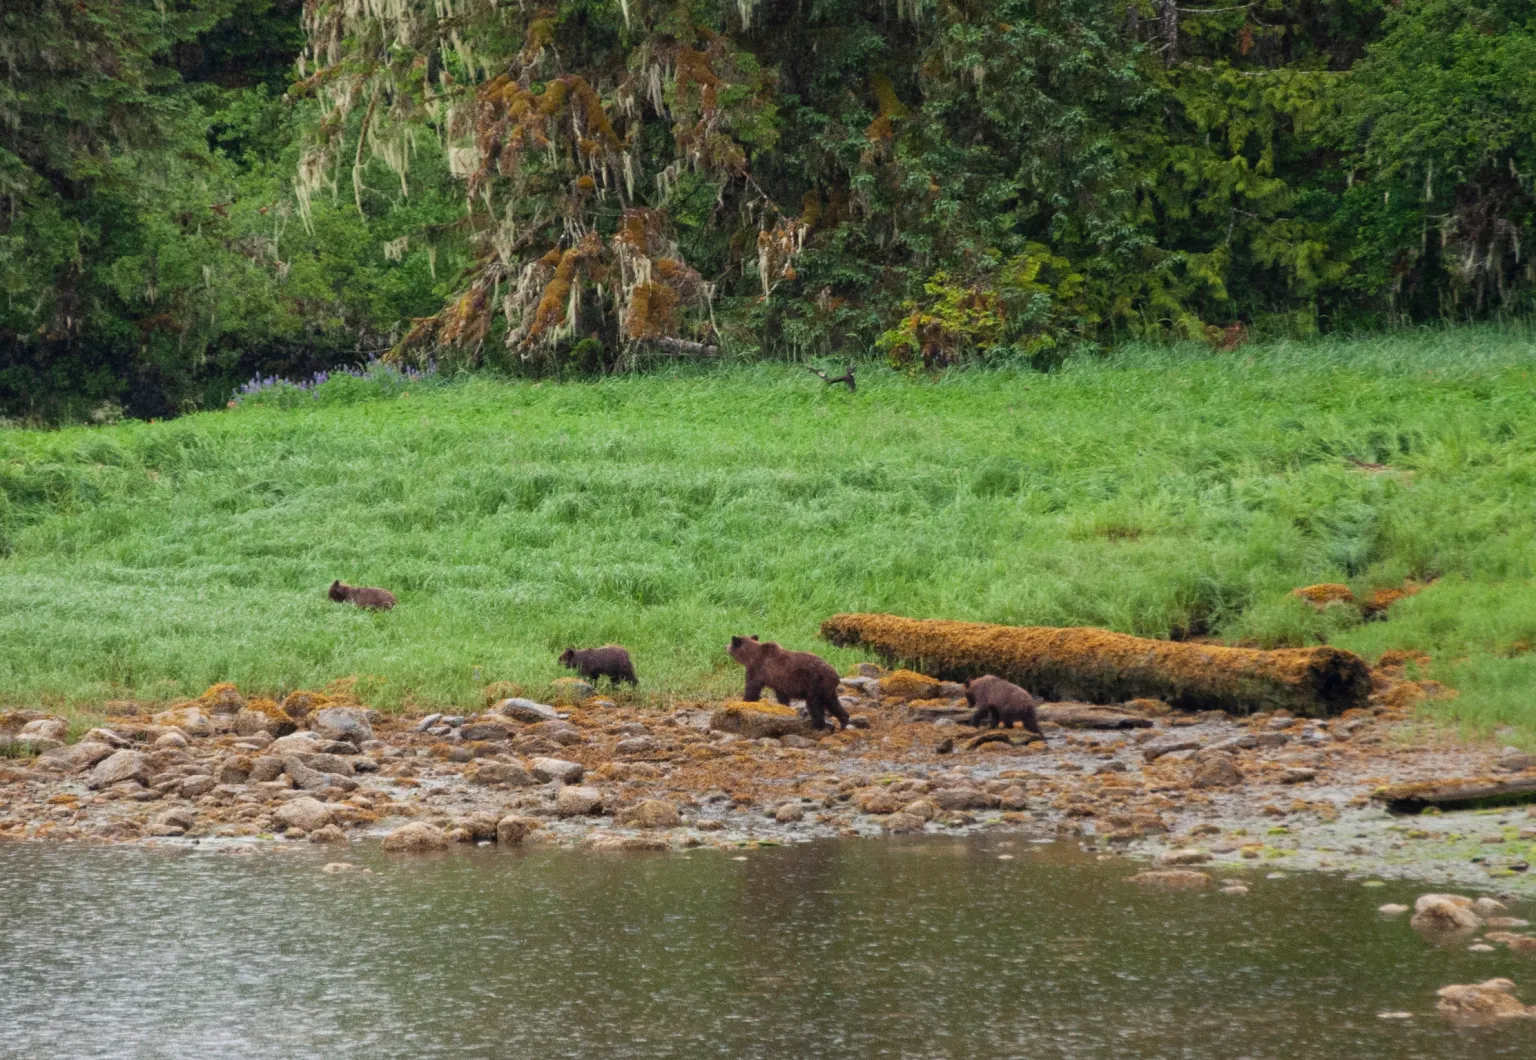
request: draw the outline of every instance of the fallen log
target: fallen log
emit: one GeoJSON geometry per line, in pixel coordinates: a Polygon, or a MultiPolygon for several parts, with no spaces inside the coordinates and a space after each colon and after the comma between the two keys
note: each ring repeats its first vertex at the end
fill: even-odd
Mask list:
{"type": "Polygon", "coordinates": [[[1219,709],[1234,713],[1286,709],[1297,714],[1322,716],[1365,705],[1372,686],[1366,663],[1354,654],[1331,646],[1267,651],[1154,640],[1092,628],[1021,627],[936,620],[920,620],[880,614],[840,614],[824,621],[820,636],[837,646],[860,646],[874,651],[891,665],[904,664],[943,679],[959,681],[989,673],[1003,677],[1046,699],[1114,703],[1141,697],[1157,698],[1185,710],[1219,709]]]}
{"type": "Polygon", "coordinates": [[[1528,774],[1508,778],[1476,777],[1407,782],[1381,787],[1372,792],[1372,799],[1385,804],[1390,813],[1416,814],[1431,807],[1450,810],[1469,809],[1536,801],[1536,774],[1528,774]]]}

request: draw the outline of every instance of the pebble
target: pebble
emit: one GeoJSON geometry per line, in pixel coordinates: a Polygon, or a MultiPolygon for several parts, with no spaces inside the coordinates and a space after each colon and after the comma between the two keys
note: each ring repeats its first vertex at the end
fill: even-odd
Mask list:
{"type": "Polygon", "coordinates": [[[1378,907],[1378,913],[1387,916],[1399,916],[1408,912],[1410,907],[1401,904],[1389,903],[1378,907]]]}

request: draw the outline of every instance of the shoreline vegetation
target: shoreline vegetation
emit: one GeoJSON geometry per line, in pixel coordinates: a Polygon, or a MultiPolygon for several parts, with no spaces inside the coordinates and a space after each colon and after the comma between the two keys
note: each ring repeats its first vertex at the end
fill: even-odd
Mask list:
{"type": "Polygon", "coordinates": [[[1390,650],[1450,690],[1424,710],[1469,735],[1532,747],[1536,729],[1528,704],[1536,681],[1532,482],[1536,481],[1530,329],[1481,327],[1314,343],[1253,344],[1235,352],[1139,347],[1069,361],[1057,371],[863,372],[853,395],[790,365],[659,372],[564,384],[390,372],[341,373],[310,388],[257,387],[232,409],[163,421],[0,434],[0,703],[95,717],[109,699],[162,706],[224,680],[271,697],[341,681],[379,709],[457,709],[499,679],[539,691],[563,673],[554,660],[565,647],[624,642],[635,654],[641,705],[730,695],[741,676],[723,650],[731,634],[757,633],[847,666],[863,657],[816,637],[825,617],[852,610],[1019,625],[1092,626],[1143,636],[1268,648],[1330,643],[1375,663],[1390,650]],[[324,590],[335,578],[391,588],[401,606],[378,616],[329,603],[324,590]],[[1308,600],[1297,589],[1344,585],[1339,595],[1308,600]]]}

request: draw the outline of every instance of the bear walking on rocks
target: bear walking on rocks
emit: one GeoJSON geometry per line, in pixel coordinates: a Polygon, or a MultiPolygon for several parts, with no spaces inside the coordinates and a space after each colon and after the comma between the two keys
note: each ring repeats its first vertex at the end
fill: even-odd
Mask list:
{"type": "Polygon", "coordinates": [[[788,705],[793,699],[805,699],[814,729],[826,729],[826,714],[831,713],[845,731],[849,726],[849,717],[838,698],[839,675],[833,667],[818,656],[807,652],[787,651],[775,642],[760,642],[755,634],[749,637],[733,636],[728,649],[730,656],[746,668],[746,680],[742,699],[747,702],[759,701],[763,687],[770,688],[782,704],[788,705]]]}
{"type": "Polygon", "coordinates": [[[336,579],[331,586],[328,594],[330,599],[337,602],[350,603],[363,608],[388,611],[398,603],[395,595],[381,588],[361,587],[348,586],[336,579]]]}
{"type": "Polygon", "coordinates": [[[1041,701],[1019,686],[993,675],[986,675],[967,682],[965,696],[968,703],[976,709],[970,724],[979,728],[993,727],[1012,728],[1015,723],[1022,722],[1026,730],[1045,740],[1037,718],[1037,708],[1041,701]]]}
{"type": "Polygon", "coordinates": [[[578,671],[584,679],[594,682],[601,676],[607,676],[614,685],[624,681],[636,686],[638,682],[628,651],[619,645],[607,645],[592,649],[566,649],[559,657],[559,664],[578,671]]]}

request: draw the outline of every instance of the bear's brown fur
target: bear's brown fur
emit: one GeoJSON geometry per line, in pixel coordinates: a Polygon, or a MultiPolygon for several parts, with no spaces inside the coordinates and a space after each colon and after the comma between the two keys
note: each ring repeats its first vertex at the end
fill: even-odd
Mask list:
{"type": "Polygon", "coordinates": [[[387,590],[379,588],[348,586],[338,580],[333,582],[328,594],[330,599],[337,602],[351,603],[360,607],[378,610],[390,610],[397,604],[397,598],[387,590]]]}
{"type": "Polygon", "coordinates": [[[1045,739],[1037,718],[1038,699],[1019,686],[993,675],[986,675],[967,682],[965,696],[968,703],[977,709],[971,720],[971,725],[982,728],[995,726],[1010,728],[1021,721],[1026,730],[1045,739]]]}
{"type": "Polygon", "coordinates": [[[560,665],[577,670],[586,680],[594,682],[601,676],[607,676],[614,685],[624,680],[635,686],[638,682],[629,653],[624,647],[615,644],[592,649],[566,649],[559,657],[560,665]]]}
{"type": "Polygon", "coordinates": [[[793,699],[805,699],[814,729],[826,729],[826,716],[829,712],[846,731],[850,718],[838,699],[839,674],[831,665],[812,653],[787,651],[775,642],[762,642],[754,635],[749,637],[733,636],[727,651],[732,658],[746,668],[746,682],[742,699],[747,702],[759,701],[763,687],[772,689],[779,701],[787,706],[793,699]]]}

